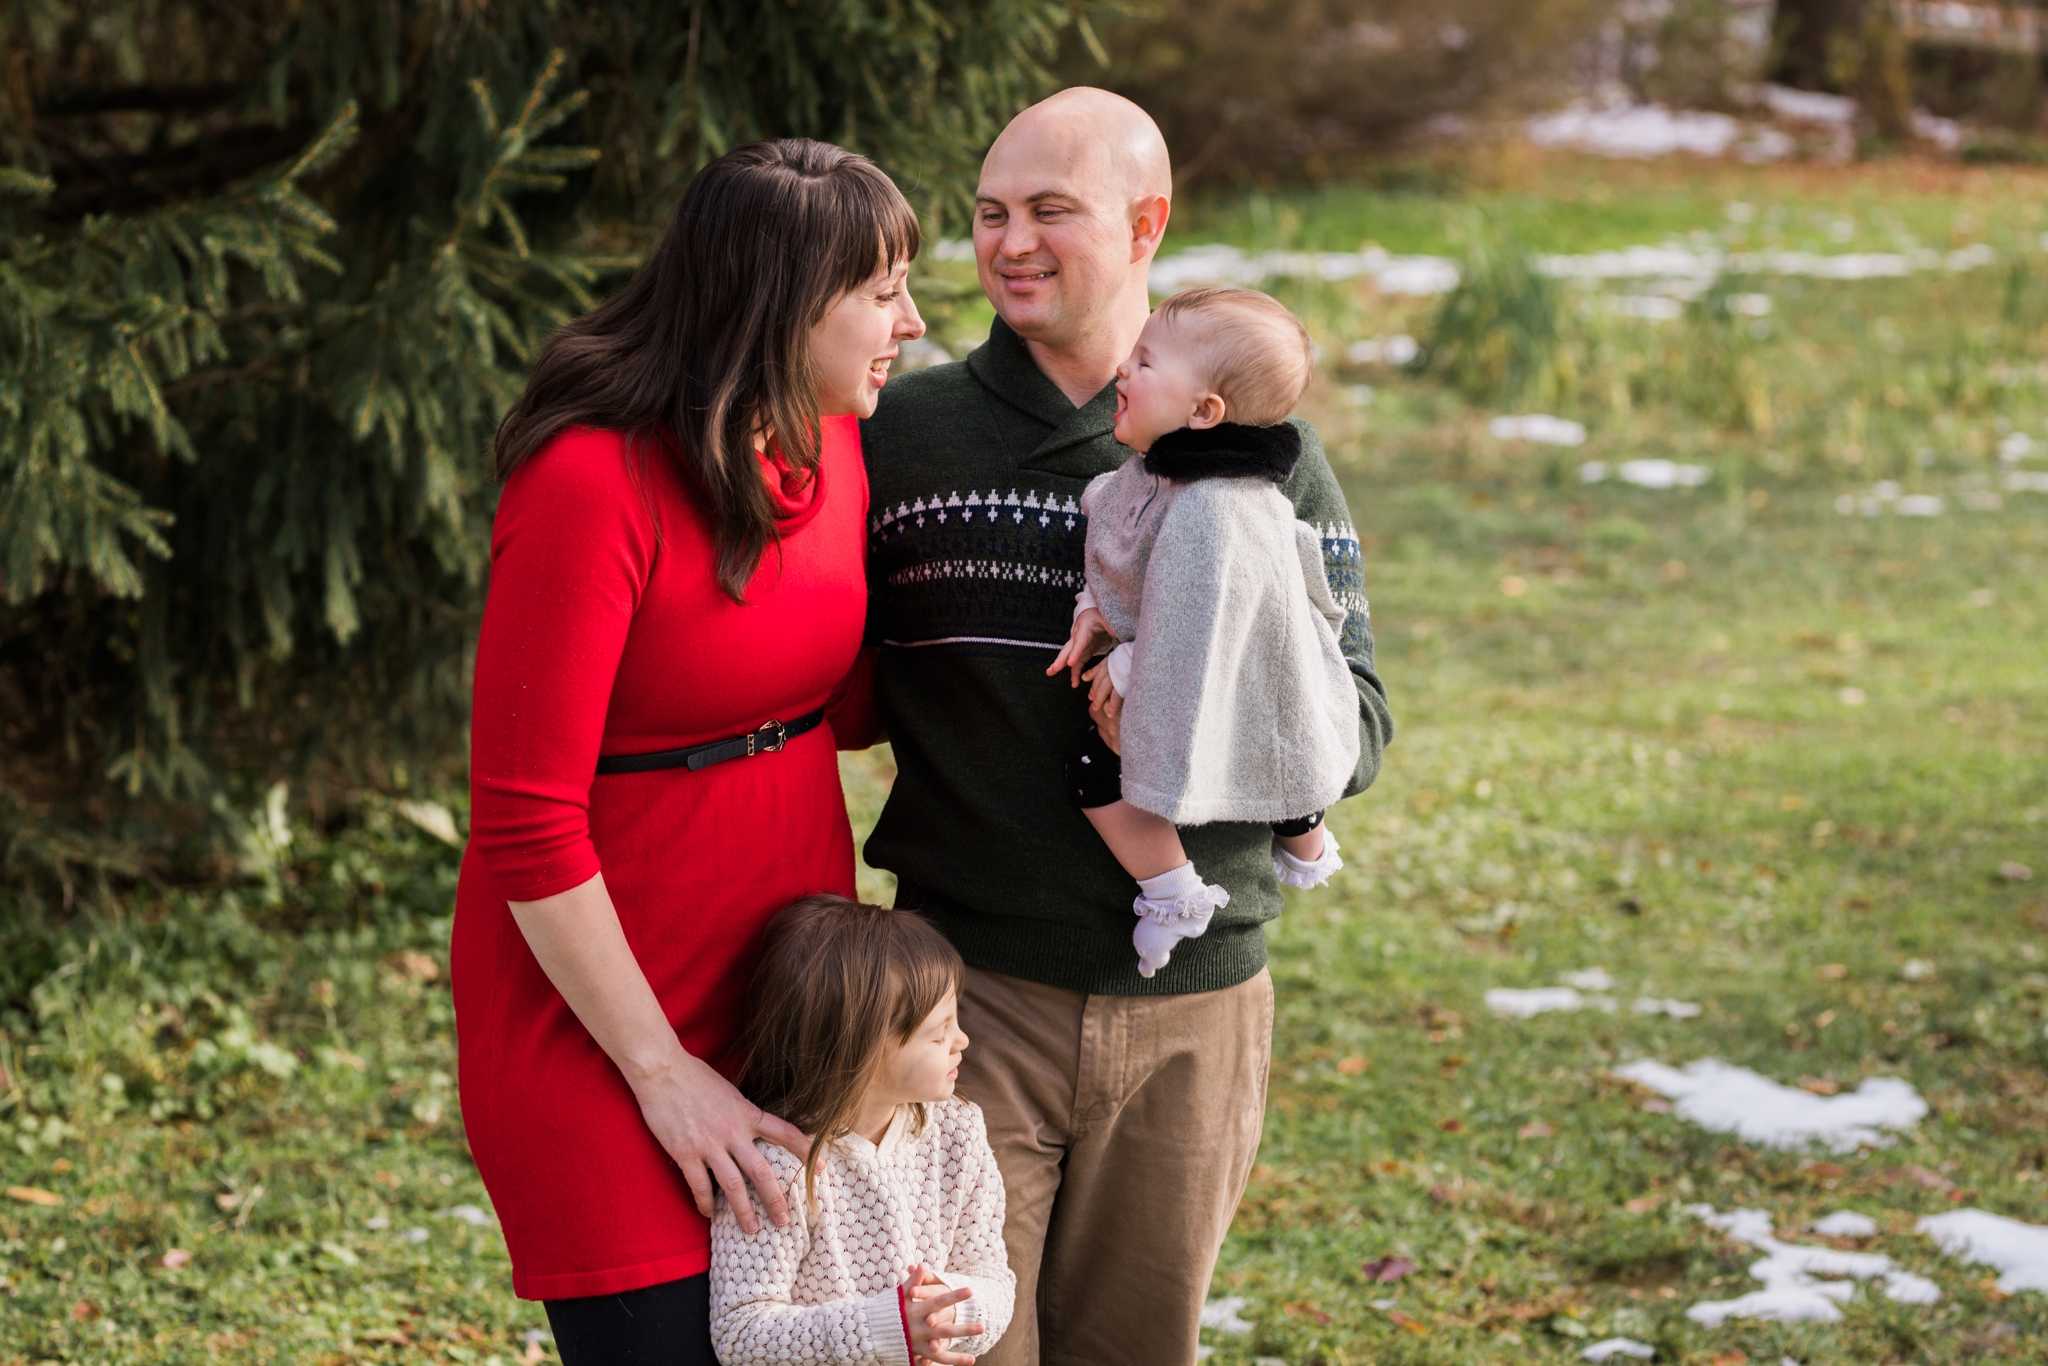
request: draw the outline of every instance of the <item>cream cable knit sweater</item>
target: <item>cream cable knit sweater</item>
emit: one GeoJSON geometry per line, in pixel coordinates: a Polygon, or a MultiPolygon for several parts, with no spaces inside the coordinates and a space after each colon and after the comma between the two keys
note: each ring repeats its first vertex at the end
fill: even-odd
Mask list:
{"type": "Polygon", "coordinates": [[[1010,1323],[1016,1286],[1003,1243],[1004,1191],[979,1108],[957,1097],[929,1106],[923,1131],[915,1131],[908,1106],[900,1110],[878,1146],[855,1134],[837,1141],[822,1156],[817,1169],[815,1214],[806,1205],[801,1161],[766,1141],[757,1144],[788,1192],[792,1219],[778,1230],[757,1207],[760,1229],[745,1235],[722,1195],[713,1221],[710,1284],[713,1343],[722,1366],[911,1366],[897,1292],[911,1263],[923,1263],[954,1288],[971,1287],[973,1295],[955,1310],[959,1323],[982,1329],[975,1337],[950,1340],[949,1350],[978,1355],[993,1345],[1010,1323]]]}

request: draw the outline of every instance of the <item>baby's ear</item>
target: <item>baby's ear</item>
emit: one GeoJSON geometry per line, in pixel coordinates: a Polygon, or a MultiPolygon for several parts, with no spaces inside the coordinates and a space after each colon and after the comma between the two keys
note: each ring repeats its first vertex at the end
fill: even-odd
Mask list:
{"type": "Polygon", "coordinates": [[[1221,395],[1207,392],[1197,399],[1187,425],[1190,429],[1201,430],[1216,426],[1227,419],[1227,403],[1221,395]]]}

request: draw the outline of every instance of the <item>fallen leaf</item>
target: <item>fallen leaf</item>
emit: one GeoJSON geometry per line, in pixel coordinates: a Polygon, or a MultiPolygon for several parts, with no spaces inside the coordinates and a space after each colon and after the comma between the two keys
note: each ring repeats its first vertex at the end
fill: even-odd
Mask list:
{"type": "Polygon", "coordinates": [[[1710,1366],[1746,1366],[1749,1360],[1746,1353],[1737,1350],[1715,1356],[1711,1361],[1710,1366]]]}
{"type": "Polygon", "coordinates": [[[1917,1165],[1909,1165],[1889,1170],[1885,1175],[1893,1180],[1909,1179],[1926,1188],[1943,1191],[1953,1189],[1954,1183],[1941,1174],[1917,1165]]]}
{"type": "Polygon", "coordinates": [[[1350,1076],[1359,1074],[1365,1071],[1369,1065],[1366,1058],[1358,1056],[1351,1056],[1340,1060],[1336,1065],[1336,1069],[1340,1074],[1350,1076]]]}
{"type": "Polygon", "coordinates": [[[1449,1118],[1440,1122],[1438,1127],[1444,1132],[1453,1134],[1462,1132],[1465,1127],[1461,1119],[1449,1118]]]}
{"type": "Polygon", "coordinates": [[[233,1192],[225,1192],[215,1195],[215,1202],[218,1208],[224,1212],[232,1212],[243,1202],[240,1194],[233,1192]]]}
{"type": "Polygon", "coordinates": [[[81,1300],[72,1305],[70,1311],[70,1317],[74,1320],[82,1322],[96,1319],[101,1316],[101,1311],[98,1306],[89,1301],[81,1300]]]}
{"type": "Polygon", "coordinates": [[[1402,1329],[1418,1335],[1427,1335],[1428,1327],[1420,1321],[1398,1310],[1389,1310],[1388,1315],[1389,1319],[1402,1329]]]}
{"type": "Polygon", "coordinates": [[[1947,1198],[1952,1201],[1960,1203],[1974,1201],[1977,1197],[1977,1191],[1958,1188],[1948,1191],[1947,1198]]]}
{"type": "Polygon", "coordinates": [[[1808,1077],[1801,1078],[1799,1085],[1801,1089],[1810,1093],[1823,1096],[1831,1096],[1839,1093],[1843,1089],[1839,1083],[1830,1079],[1808,1077]]]}
{"type": "Polygon", "coordinates": [[[69,1173],[74,1169],[74,1165],[68,1158],[58,1157],[51,1165],[52,1172],[60,1175],[69,1173]]]}
{"type": "MultiPolygon", "coordinates": [[[[1814,1023],[1818,1029],[1826,1029],[1836,1020],[1837,1014],[1834,1010],[1830,1009],[1815,1017],[1814,1023]]],[[[1822,1094],[1833,1094],[1831,1091],[1822,1094]]]]}
{"type": "Polygon", "coordinates": [[[1659,1207],[1664,1201],[1664,1197],[1654,1195],[1635,1198],[1628,1201],[1624,1204],[1624,1208],[1627,1212],[1637,1214],[1646,1213],[1659,1207]]]}
{"type": "Polygon", "coordinates": [[[2006,880],[2018,882],[2030,880],[2033,874],[2030,866],[2014,861],[2001,862],[1999,869],[1999,875],[2006,880]]]}
{"type": "Polygon", "coordinates": [[[1516,1138],[1525,1140],[1546,1138],[1552,1136],[1554,1131],[1547,1124],[1537,1121],[1526,1124],[1517,1130],[1516,1138]]]}
{"type": "Polygon", "coordinates": [[[406,975],[421,981],[432,981],[437,979],[441,968],[433,958],[413,950],[403,950],[393,956],[392,961],[397,968],[406,975]]]}
{"type": "Polygon", "coordinates": [[[1666,562],[1660,569],[1660,578],[1666,582],[1676,582],[1685,579],[1688,573],[1687,567],[1683,561],[1674,559],[1666,562]]]}
{"type": "Polygon", "coordinates": [[[524,1366],[538,1366],[545,1358],[544,1350],[537,1339],[528,1341],[525,1351],[517,1360],[524,1366]]]}
{"type": "Polygon", "coordinates": [[[395,1328],[370,1332],[359,1335],[359,1341],[396,1346],[410,1346],[410,1340],[404,1332],[395,1328]]]}
{"type": "Polygon", "coordinates": [[[1503,595],[1513,598],[1518,598],[1524,596],[1529,588],[1527,580],[1517,575],[1509,575],[1502,578],[1499,583],[1499,590],[1503,595]]]}
{"type": "Polygon", "coordinates": [[[1848,1169],[1840,1164],[1817,1161],[1801,1165],[1804,1171],[1819,1179],[1832,1179],[1848,1175],[1848,1169]]]}
{"type": "Polygon", "coordinates": [[[1816,969],[1816,975],[1822,978],[1839,980],[1848,977],[1848,969],[1845,965],[1837,963],[1830,963],[1822,965],[1816,969]]]}
{"type": "Polygon", "coordinates": [[[1371,1281],[1385,1283],[1396,1282],[1416,1269],[1416,1264],[1405,1256],[1391,1255],[1363,1263],[1360,1271],[1371,1281]]]}
{"type": "Polygon", "coordinates": [[[1293,1316],[1307,1319],[1321,1325],[1329,1325],[1333,1320],[1329,1314],[1306,1302],[1296,1301],[1283,1304],[1283,1312],[1293,1316]]]}
{"type": "Polygon", "coordinates": [[[174,1247],[166,1251],[160,1260],[160,1265],[164,1268],[170,1270],[177,1270],[189,1264],[193,1255],[189,1250],[174,1247]]]}
{"type": "Polygon", "coordinates": [[[38,1188],[22,1186],[12,1186],[7,1188],[6,1193],[12,1199],[26,1203],[47,1206],[57,1206],[63,1204],[63,1197],[53,1192],[38,1188]]]}
{"type": "Polygon", "coordinates": [[[1659,1097],[1651,1097],[1642,1101],[1639,1108],[1645,1111],[1655,1113],[1671,1113],[1672,1107],[1670,1100],[1659,1097]]]}

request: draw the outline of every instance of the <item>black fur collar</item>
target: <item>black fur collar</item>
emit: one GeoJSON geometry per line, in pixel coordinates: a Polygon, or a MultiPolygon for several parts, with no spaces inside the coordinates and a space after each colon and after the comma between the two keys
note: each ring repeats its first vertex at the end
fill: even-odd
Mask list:
{"type": "Polygon", "coordinates": [[[1177,482],[1192,482],[1206,478],[1262,478],[1278,484],[1289,479],[1302,451],[1299,430],[1285,422],[1272,426],[1252,426],[1225,422],[1206,429],[1181,428],[1159,438],[1144,458],[1146,472],[1177,482]]]}

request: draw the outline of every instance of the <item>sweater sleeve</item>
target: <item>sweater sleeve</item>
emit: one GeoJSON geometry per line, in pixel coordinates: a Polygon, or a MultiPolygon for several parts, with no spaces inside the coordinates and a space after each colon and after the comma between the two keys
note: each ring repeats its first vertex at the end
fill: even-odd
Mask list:
{"type": "Polygon", "coordinates": [[[478,638],[472,723],[472,840],[503,897],[517,901],[538,900],[577,887],[602,871],[588,829],[589,798],[615,676],[654,556],[654,528],[642,493],[632,483],[620,437],[612,433],[583,431],[561,436],[515,471],[502,494],[493,527],[490,585],[478,638]]]}
{"type": "Polygon", "coordinates": [[[964,1127],[961,1156],[966,1193],[942,1280],[954,1288],[970,1287],[973,1297],[960,1306],[960,1324],[980,1327],[975,1337],[950,1340],[948,1351],[978,1356],[992,1348],[1008,1328],[1014,1312],[1016,1278],[1008,1264],[1004,1233],[1006,1210],[1005,1192],[980,1109],[971,1107],[971,1123],[964,1127]]]}
{"type": "Polygon", "coordinates": [[[754,1195],[758,1228],[751,1236],[742,1231],[729,1201],[721,1194],[713,1220],[711,1263],[709,1271],[711,1334],[717,1358],[725,1366],[912,1366],[904,1316],[896,1286],[866,1298],[850,1298],[814,1305],[795,1305],[792,1292],[811,1239],[800,1164],[783,1150],[763,1145],[762,1150],[788,1189],[793,1217],[786,1226],[776,1228],[754,1195]]]}
{"type": "Polygon", "coordinates": [[[1365,589],[1361,545],[1342,489],[1328,461],[1318,433],[1306,421],[1290,418],[1301,433],[1303,449],[1294,473],[1281,490],[1294,505],[1297,518],[1313,527],[1321,540],[1323,568],[1336,603],[1347,610],[1339,642],[1359,695],[1360,735],[1359,762],[1344,795],[1354,795],[1372,784],[1378,774],[1385,746],[1392,740],[1394,728],[1385,689],[1375,670],[1372,628],[1365,589]]]}

